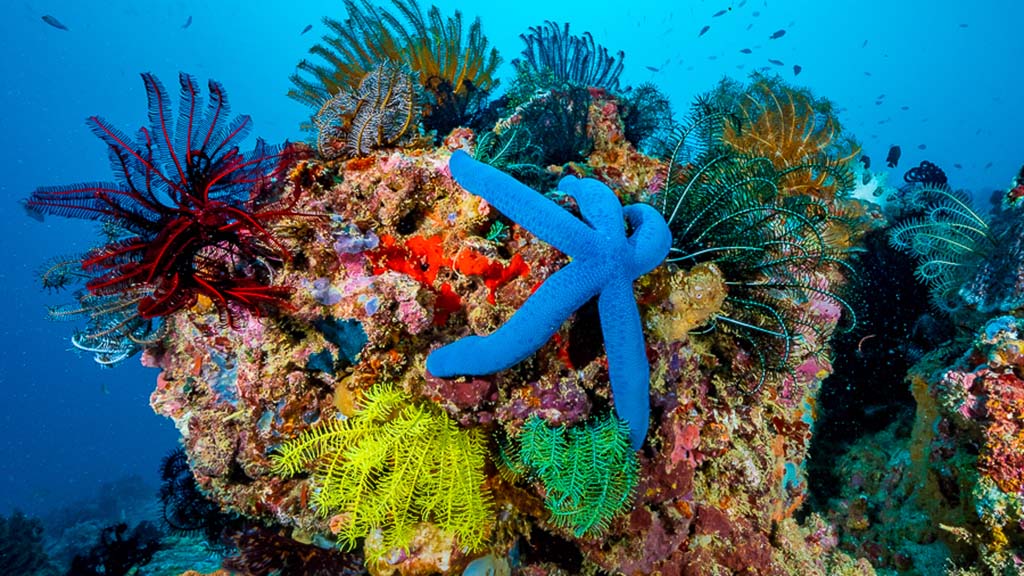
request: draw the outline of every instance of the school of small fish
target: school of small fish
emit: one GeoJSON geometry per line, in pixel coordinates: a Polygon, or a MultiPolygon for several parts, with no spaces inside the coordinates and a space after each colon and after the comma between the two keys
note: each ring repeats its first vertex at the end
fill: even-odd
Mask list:
{"type": "MultiPolygon", "coordinates": [[[[900,145],[893,145],[889,148],[886,158],[886,165],[891,168],[897,168],[902,152],[900,145]]],[[[57,30],[70,32],[70,28],[53,15],[47,14],[40,18],[47,25],[57,30]]],[[[796,22],[790,22],[787,28],[780,28],[768,35],[768,40],[778,40],[787,36],[789,30],[796,22]]],[[[710,18],[720,18],[733,12],[733,5],[718,10],[711,14],[710,18]]],[[[651,73],[658,73],[671,63],[671,57],[660,66],[645,66],[651,73]]],[[[697,39],[704,36],[713,29],[710,24],[703,24],[697,34],[697,39]]],[[[765,58],[768,64],[779,67],[785,66],[784,60],[776,58],[765,58]]],[[[871,167],[871,158],[863,154],[859,159],[866,171],[871,167]]],[[[190,28],[193,22],[193,17],[190,13],[180,27],[183,30],[190,28]]],[[[874,106],[884,106],[886,94],[882,93],[874,99],[874,106]]],[[[799,64],[792,64],[792,73],[794,77],[799,76],[804,68],[799,64]]],[[[754,45],[754,48],[744,47],[739,49],[739,53],[752,56],[755,48],[762,48],[754,45]]],[[[313,24],[308,24],[300,31],[300,36],[309,33],[313,28],[313,24]]],[[[748,0],[740,0],[736,5],[737,9],[745,7],[748,0]]],[[[750,14],[753,19],[762,15],[760,11],[755,10],[750,14]]],[[[870,42],[865,38],[859,47],[864,50],[870,42]]],[[[927,150],[927,145],[923,143],[916,145],[917,150],[927,150]]],[[[763,66],[755,69],[762,72],[770,70],[770,66],[763,66]]],[[[878,124],[887,124],[892,118],[885,118],[878,121],[878,124]]],[[[898,108],[902,111],[911,110],[909,105],[903,105],[898,108]]],[[[718,59],[718,55],[709,55],[707,59],[713,61],[718,59]]],[[[968,23],[960,23],[959,28],[968,28],[968,23]]],[[[738,64],[736,69],[745,69],[745,64],[738,64]]],[[[955,169],[963,169],[962,164],[954,164],[955,169]]],[[[873,72],[865,70],[864,75],[870,77],[873,72]]],[[[752,21],[745,29],[749,31],[753,26],[752,21]]],[[[993,165],[990,161],[984,168],[988,169],[993,165]]],[[[684,64],[684,59],[680,58],[677,64],[684,64]]],[[[695,69],[691,64],[686,70],[695,69]]],[[[767,0],[764,0],[764,7],[767,7],[767,0]]],[[[928,120],[922,118],[922,123],[928,120]]],[[[877,134],[871,136],[877,139],[877,134]]],[[[672,29],[665,33],[670,34],[672,29]]]]}

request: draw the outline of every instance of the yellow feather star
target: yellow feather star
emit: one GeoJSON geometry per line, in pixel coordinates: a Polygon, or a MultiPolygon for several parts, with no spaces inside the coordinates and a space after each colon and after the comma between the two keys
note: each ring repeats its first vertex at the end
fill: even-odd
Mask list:
{"type": "Polygon", "coordinates": [[[461,429],[436,406],[416,403],[406,393],[383,384],[368,391],[360,408],[351,419],[331,421],[314,427],[280,447],[272,457],[274,473],[287,477],[298,474],[314,463],[312,505],[321,516],[334,518],[339,544],[349,550],[374,530],[381,529],[384,538],[385,549],[406,548],[415,533],[415,523],[429,521],[455,536],[464,548],[471,551],[480,549],[488,533],[492,516],[490,495],[484,486],[485,436],[481,431],[461,429]]]}

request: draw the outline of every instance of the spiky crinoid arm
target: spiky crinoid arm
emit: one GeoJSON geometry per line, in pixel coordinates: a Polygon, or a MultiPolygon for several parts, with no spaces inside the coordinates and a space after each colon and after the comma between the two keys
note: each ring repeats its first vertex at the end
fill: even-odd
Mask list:
{"type": "Polygon", "coordinates": [[[149,127],[140,129],[134,140],[96,115],[87,120],[91,130],[106,144],[117,183],[96,183],[38,188],[24,204],[32,216],[47,214],[97,220],[120,230],[104,244],[81,257],[81,268],[90,275],[86,288],[96,296],[149,293],[137,301],[141,319],[160,318],[192,305],[200,294],[209,297],[234,326],[234,312],[241,308],[259,314],[265,307],[286,307],[289,290],[269,285],[270,265],[289,259],[289,251],[274,237],[269,224],[296,213],[292,211],[298,192],[282,198],[280,180],[288,168],[307,151],[294,145],[268,146],[260,139],[249,153],[238,151],[253,122],[247,115],[230,119],[225,89],[215,81],[209,82],[208,99],[203,100],[197,82],[187,74],[179,75],[180,99],[176,117],[173,113],[170,94],[154,75],[142,74],[148,101],[149,127]],[[253,263],[242,269],[237,262],[253,263]]]}
{"type": "Polygon", "coordinates": [[[625,509],[632,496],[637,483],[639,466],[636,454],[630,445],[628,424],[609,414],[577,427],[550,427],[536,415],[525,422],[521,432],[507,452],[511,472],[523,471],[543,485],[546,493],[545,503],[551,514],[552,524],[571,530],[576,537],[596,537],[607,530],[612,519],[625,509]]]}
{"type": "Polygon", "coordinates": [[[893,226],[889,233],[890,245],[916,258],[919,263],[914,274],[929,287],[933,303],[945,312],[954,312],[964,304],[957,294],[962,285],[988,256],[997,244],[987,221],[973,209],[970,198],[962,192],[952,190],[943,185],[922,185],[908,190],[908,203],[925,214],[921,217],[908,219],[893,226]]]}
{"type": "Polygon", "coordinates": [[[489,48],[478,18],[470,26],[468,36],[464,37],[461,15],[457,10],[453,16],[443,18],[436,7],[432,7],[426,17],[415,0],[392,0],[399,14],[377,6],[367,0],[345,0],[346,20],[325,18],[324,22],[332,34],[310,49],[310,53],[323,63],[304,59],[298,66],[298,71],[290,78],[294,86],[289,96],[313,108],[319,108],[333,96],[342,91],[356,89],[362,78],[382,61],[408,64],[418,74],[424,88],[430,91],[438,78],[458,96],[472,90],[487,92],[497,86],[496,71],[502,61],[496,49],[489,48]]]}
{"type": "Polygon", "coordinates": [[[384,550],[407,547],[418,522],[431,521],[457,537],[463,547],[474,551],[484,543],[491,517],[490,498],[485,488],[483,472],[486,440],[480,431],[461,429],[436,407],[415,403],[408,395],[387,385],[380,385],[368,392],[358,411],[351,419],[318,425],[278,449],[272,456],[275,473],[288,476],[315,465],[313,479],[316,489],[311,503],[320,515],[343,519],[337,530],[340,545],[350,549],[375,529],[384,532],[384,550]]]}
{"type": "Polygon", "coordinates": [[[569,22],[561,25],[547,20],[542,26],[529,27],[529,33],[519,35],[527,47],[522,52],[523,60],[514,60],[513,65],[516,69],[534,79],[542,77],[546,72],[551,74],[556,81],[585,88],[592,87],[604,88],[612,92],[619,91],[619,78],[623,70],[624,52],[619,51],[613,57],[605,47],[596,43],[588,31],[578,37],[569,33],[569,22]]]}

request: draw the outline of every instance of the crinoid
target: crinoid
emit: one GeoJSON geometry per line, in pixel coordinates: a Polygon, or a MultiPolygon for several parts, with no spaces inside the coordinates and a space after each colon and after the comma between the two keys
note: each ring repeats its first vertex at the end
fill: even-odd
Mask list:
{"type": "Polygon", "coordinates": [[[658,206],[672,230],[673,244],[668,261],[686,269],[702,263],[713,263],[721,272],[727,292],[721,310],[711,316],[705,330],[720,328],[733,334],[749,355],[757,359],[762,369],[757,388],[769,375],[790,372],[803,355],[817,350],[799,350],[808,344],[823,345],[825,333],[808,312],[813,301],[826,300],[847,312],[853,321],[853,309],[838,295],[814,275],[831,267],[847,267],[842,252],[832,245],[828,231],[834,219],[827,203],[813,195],[789,195],[781,193],[785,174],[766,157],[746,155],[728,146],[722,135],[737,117],[708,98],[697,99],[689,121],[677,130],[667,156],[667,181],[658,206]]]}
{"type": "Polygon", "coordinates": [[[257,139],[255,149],[243,154],[238,147],[253,125],[248,115],[228,120],[229,106],[222,85],[211,80],[205,114],[200,113],[204,103],[195,80],[190,75],[180,74],[181,93],[178,118],[174,121],[167,91],[154,75],[142,74],[148,98],[150,126],[141,128],[134,140],[96,115],[87,119],[91,130],[106,143],[117,183],[100,182],[38,188],[25,203],[26,208],[39,216],[46,214],[102,221],[111,231],[106,244],[85,254],[80,261],[80,271],[88,276],[85,306],[106,309],[132,303],[140,320],[154,319],[194,305],[201,296],[211,301],[231,324],[239,308],[259,313],[264,307],[286,305],[290,290],[271,285],[273,269],[291,256],[267,227],[272,221],[297,214],[292,211],[297,195],[282,197],[279,177],[305,151],[290,144],[272,147],[257,139]]]}
{"type": "Polygon", "coordinates": [[[916,184],[904,190],[909,205],[922,215],[899,222],[889,232],[890,244],[895,248],[911,255],[919,262],[914,272],[918,279],[929,286],[933,303],[942,311],[950,313],[960,309],[966,304],[960,290],[995,253],[1000,244],[1000,235],[994,232],[987,221],[973,209],[970,197],[963,192],[953,190],[943,184],[916,184]]]}
{"type": "MultiPolygon", "coordinates": [[[[611,56],[608,49],[596,43],[589,33],[578,36],[569,33],[569,24],[560,25],[549,21],[543,25],[530,27],[528,33],[519,35],[526,45],[520,59],[512,60],[517,75],[504,99],[509,117],[501,122],[514,125],[527,134],[539,154],[536,160],[541,166],[579,161],[588,156],[594,148],[593,136],[588,127],[592,99],[591,89],[598,88],[613,92],[619,92],[619,78],[623,69],[623,51],[611,56]]],[[[632,129],[630,137],[645,136],[632,129]]],[[[641,120],[639,113],[632,115],[632,120],[641,120]]]]}
{"type": "Polygon", "coordinates": [[[538,482],[544,487],[545,503],[551,513],[550,522],[554,525],[570,529],[577,538],[599,536],[607,531],[613,519],[627,509],[633,497],[639,477],[639,462],[629,439],[629,425],[611,414],[593,418],[582,425],[570,428],[550,426],[535,414],[524,423],[520,434],[511,440],[501,451],[502,472],[512,480],[527,478],[538,482]]]}
{"type": "Polygon", "coordinates": [[[516,81],[522,83],[524,75],[532,79],[531,84],[537,84],[546,76],[552,85],[569,85],[583,88],[596,87],[616,93],[619,89],[619,78],[623,70],[624,52],[619,51],[613,57],[605,47],[596,43],[588,31],[578,37],[569,33],[569,23],[561,25],[547,20],[543,25],[530,27],[528,33],[519,35],[526,45],[521,58],[511,61],[521,78],[516,81]]]}
{"type": "Polygon", "coordinates": [[[290,477],[314,467],[311,504],[323,518],[339,515],[345,519],[336,535],[340,546],[349,551],[374,530],[382,532],[384,547],[364,552],[373,561],[388,549],[409,547],[417,522],[433,521],[442,529],[456,536],[466,550],[476,550],[484,546],[489,534],[492,513],[490,495],[484,476],[486,437],[480,429],[461,429],[435,405],[417,403],[407,394],[388,384],[381,384],[367,391],[358,412],[346,420],[327,420],[280,446],[272,455],[273,473],[290,477]]]}
{"type": "Polygon", "coordinates": [[[780,174],[780,192],[786,195],[812,195],[828,201],[853,189],[853,176],[846,164],[859,154],[860,149],[852,139],[843,135],[841,126],[829,101],[814,97],[809,90],[789,86],[781,78],[756,74],[748,87],[726,80],[720,86],[714,97],[735,114],[736,122],[726,124],[722,138],[734,149],[743,154],[767,158],[780,174]]]}
{"type": "Polygon", "coordinates": [[[318,132],[317,145],[320,155],[326,158],[334,158],[345,152],[355,155],[364,155],[375,149],[396,146],[409,136],[419,116],[420,91],[415,76],[406,66],[387,61],[381,63],[364,77],[356,91],[344,89],[330,99],[313,119],[318,132]],[[345,145],[339,149],[341,141],[345,145]]]}
{"type": "Polygon", "coordinates": [[[452,128],[467,124],[485,105],[487,96],[498,84],[495,71],[502,61],[496,49],[490,47],[477,18],[465,34],[460,11],[445,19],[435,5],[424,15],[416,0],[392,0],[398,14],[376,6],[367,0],[344,0],[347,18],[343,21],[325,17],[324,22],[333,34],[311,48],[309,53],[326,62],[303,60],[291,78],[294,87],[288,96],[318,110],[341,91],[356,91],[365,77],[385,61],[406,64],[416,75],[424,94],[422,120],[426,130],[435,130],[439,138],[446,136],[452,128]]]}

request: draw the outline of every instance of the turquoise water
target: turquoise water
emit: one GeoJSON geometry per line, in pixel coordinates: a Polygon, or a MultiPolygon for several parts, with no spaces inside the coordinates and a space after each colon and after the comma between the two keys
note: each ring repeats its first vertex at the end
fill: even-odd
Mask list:
{"type": "MultiPolygon", "coordinates": [[[[145,94],[138,73],[153,72],[171,86],[178,70],[225,84],[235,112],[253,115],[256,134],[271,142],[305,137],[297,127],[309,110],[285,96],[293,68],[323,31],[321,15],[341,16],[341,2],[130,2],[11,2],[6,3],[0,23],[1,74],[0,117],[5,175],[0,187],[7,211],[0,236],[0,252],[9,259],[2,273],[6,306],[0,327],[0,431],[0,515],[16,508],[39,515],[94,496],[102,485],[132,475],[155,487],[160,459],[179,442],[172,423],[153,414],[147,403],[157,373],[131,361],[113,371],[100,368],[89,356],[70,353],[67,327],[45,321],[45,307],[55,302],[39,287],[33,272],[50,255],[79,252],[91,246],[95,225],[52,218],[43,223],[27,218],[17,203],[37,186],[110,179],[104,147],[82,121],[96,113],[118,126],[136,126],[144,121],[145,94]],[[68,29],[63,31],[41,20],[50,14],[68,29]]],[[[626,51],[623,85],[654,81],[683,113],[695,95],[711,88],[723,75],[741,79],[764,66],[836,103],[844,124],[879,166],[891,144],[903,149],[899,173],[926,158],[946,168],[953,186],[970,190],[983,205],[993,190],[1005,188],[1021,163],[1018,129],[1024,125],[1019,25],[1024,19],[1024,5],[1009,0],[916,2],[779,0],[659,2],[637,0],[629,2],[437,3],[444,13],[460,8],[467,17],[480,16],[486,34],[505,59],[498,77],[511,77],[509,62],[522,49],[518,34],[545,20],[570,21],[574,32],[590,31],[603,46],[626,51]],[[778,29],[787,31],[781,38],[769,38],[778,29]]]]}

